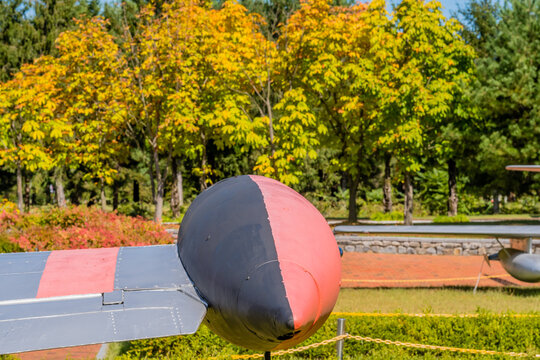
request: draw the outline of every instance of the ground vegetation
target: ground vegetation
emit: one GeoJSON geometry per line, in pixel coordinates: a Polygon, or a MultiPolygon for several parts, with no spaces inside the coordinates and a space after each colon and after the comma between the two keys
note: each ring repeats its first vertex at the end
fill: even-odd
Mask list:
{"type": "Polygon", "coordinates": [[[409,224],[414,216],[500,213],[540,213],[538,175],[506,173],[503,166],[512,162],[531,163],[538,161],[538,33],[538,2],[526,0],[473,0],[453,18],[445,18],[437,1],[402,0],[388,12],[384,0],[368,4],[311,0],[300,3],[294,0],[226,2],[142,1],[100,4],[97,0],[71,2],[11,0],[0,5],[0,50],[3,65],[0,80],[0,193],[25,213],[39,206],[100,205],[102,209],[149,217],[158,222],[180,217],[192,198],[208,186],[228,176],[251,173],[274,177],[296,189],[317,205],[325,215],[345,217],[352,222],[361,217],[401,217],[409,224]]]}

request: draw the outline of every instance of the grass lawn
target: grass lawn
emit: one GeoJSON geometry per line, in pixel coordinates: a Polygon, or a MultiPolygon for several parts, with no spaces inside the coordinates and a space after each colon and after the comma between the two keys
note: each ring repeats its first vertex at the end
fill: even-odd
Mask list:
{"type": "Polygon", "coordinates": [[[471,288],[435,288],[433,289],[341,289],[339,297],[334,312],[373,312],[392,313],[396,312],[409,313],[427,313],[464,314],[473,313],[479,310],[483,310],[495,313],[515,312],[520,313],[540,312],[540,288],[534,288],[525,289],[519,288],[489,288],[479,289],[475,295],[471,288]]]}

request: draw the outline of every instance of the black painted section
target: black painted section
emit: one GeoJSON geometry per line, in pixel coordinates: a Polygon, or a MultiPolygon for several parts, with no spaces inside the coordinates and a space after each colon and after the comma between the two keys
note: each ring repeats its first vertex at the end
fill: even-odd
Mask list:
{"type": "Polygon", "coordinates": [[[257,350],[269,350],[275,347],[283,340],[290,337],[294,328],[292,313],[286,296],[274,242],[263,197],[256,183],[248,176],[241,176],[221,181],[208,189],[196,198],[188,210],[181,224],[178,241],[178,252],[185,269],[200,293],[209,305],[206,321],[207,325],[220,336],[234,343],[257,350]]]}

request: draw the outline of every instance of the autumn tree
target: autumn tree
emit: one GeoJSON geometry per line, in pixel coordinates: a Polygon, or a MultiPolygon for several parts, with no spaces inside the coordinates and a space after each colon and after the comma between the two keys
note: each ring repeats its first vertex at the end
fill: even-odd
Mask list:
{"type": "Polygon", "coordinates": [[[60,76],[56,79],[59,90],[57,100],[60,105],[57,114],[73,129],[73,140],[64,147],[67,151],[66,157],[57,163],[57,176],[61,179],[65,170],[62,165],[83,166],[87,169],[85,180],[98,180],[100,187],[102,209],[106,207],[105,184],[111,184],[117,172],[117,165],[125,150],[124,136],[127,116],[126,100],[130,98],[127,76],[122,73],[125,69],[125,61],[112,36],[107,33],[105,21],[99,17],[89,20],[79,21],[77,29],[62,33],[56,43],[58,54],[55,60],[56,65],[61,69],[60,76]]]}
{"type": "MultiPolygon", "coordinates": [[[[54,115],[57,108],[55,97],[57,92],[55,78],[58,71],[51,58],[46,57],[39,60],[34,64],[23,66],[22,70],[11,80],[0,85],[0,165],[16,171],[17,181],[17,197],[19,211],[24,211],[23,196],[23,175],[29,175],[39,169],[48,170],[54,166],[54,159],[51,149],[47,146],[47,142],[53,141],[67,131],[62,122],[57,120],[54,115]]],[[[26,178],[26,192],[29,193],[29,182],[26,178]]]]}
{"type": "Polygon", "coordinates": [[[141,15],[141,24],[136,34],[126,33],[131,71],[131,87],[135,97],[128,112],[134,127],[142,132],[151,152],[155,178],[157,183],[155,220],[160,221],[163,209],[163,199],[169,167],[173,158],[186,158],[197,159],[198,165],[192,170],[200,179],[200,189],[206,188],[213,170],[207,160],[207,147],[211,143],[220,148],[234,145],[241,149],[251,146],[259,138],[254,128],[265,124],[253,122],[242,109],[248,106],[249,101],[245,95],[231,89],[226,79],[221,79],[220,69],[225,68],[228,61],[221,51],[229,39],[237,39],[233,33],[239,29],[236,6],[222,11],[212,10],[207,3],[177,1],[164,4],[159,15],[150,7],[145,8],[141,15]]]}
{"type": "Polygon", "coordinates": [[[381,109],[380,103],[385,88],[383,79],[380,75],[389,55],[385,46],[389,40],[385,30],[387,19],[383,2],[375,1],[368,6],[359,4],[348,7],[334,7],[324,0],[307,1],[296,14],[292,16],[287,26],[288,52],[291,58],[289,70],[309,95],[311,101],[310,105],[318,110],[320,125],[328,129],[324,144],[339,150],[339,158],[334,160],[334,166],[345,173],[349,183],[349,221],[355,221],[357,216],[356,196],[359,183],[370,171],[370,163],[380,131],[381,109]]]}

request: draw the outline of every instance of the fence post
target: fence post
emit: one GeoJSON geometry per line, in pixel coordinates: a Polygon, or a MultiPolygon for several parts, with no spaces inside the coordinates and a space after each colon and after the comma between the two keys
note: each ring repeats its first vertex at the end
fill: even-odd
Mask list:
{"type": "MultiPolygon", "coordinates": [[[[336,345],[337,357],[338,360],[343,360],[344,339],[340,339],[342,340],[337,341],[336,345]]],[[[345,320],[344,318],[340,318],[338,319],[337,320],[337,336],[339,336],[345,334],[345,320]]]]}

